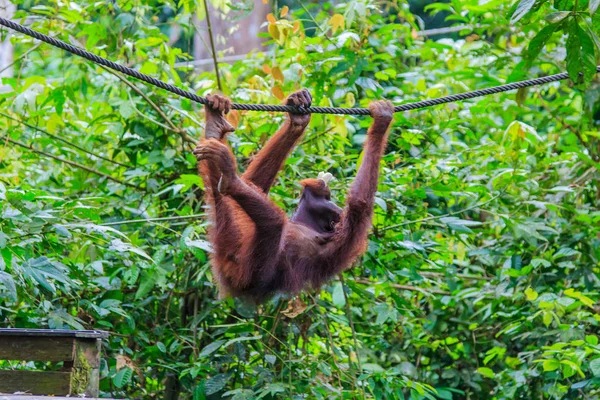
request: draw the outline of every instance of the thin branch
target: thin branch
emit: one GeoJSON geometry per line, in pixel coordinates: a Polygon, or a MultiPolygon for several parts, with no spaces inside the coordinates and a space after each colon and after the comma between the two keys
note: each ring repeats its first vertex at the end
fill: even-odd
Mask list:
{"type": "Polygon", "coordinates": [[[583,139],[580,132],[575,128],[562,119],[557,113],[548,106],[541,95],[538,90],[536,94],[541,103],[542,107],[549,113],[549,115],[555,119],[574,134],[575,134],[578,139],[581,143],[581,145],[587,148],[583,139]]]}
{"type": "Polygon", "coordinates": [[[134,184],[128,183],[113,177],[112,176],[97,170],[91,168],[73,161],[68,160],[40,150],[35,149],[23,143],[7,138],[8,141],[13,144],[21,147],[31,151],[35,153],[58,161],[86,171],[105,178],[114,182],[133,188],[144,191],[144,189],[134,184]]]}
{"type": "MultiPolygon", "coordinates": [[[[359,369],[358,374],[362,374],[363,371],[359,353],[357,336],[354,325],[350,307],[349,299],[345,289],[346,286],[344,276],[343,278],[343,273],[339,273],[339,278],[342,285],[342,291],[344,295],[345,303],[345,308],[347,316],[351,330],[354,346],[358,369],[359,369]]],[[[365,393],[364,388],[361,384],[360,386],[363,400],[365,397],[365,393]]],[[[358,385],[358,380],[356,376],[353,376],[354,380],[355,386],[358,385]]],[[[349,363],[351,366],[351,357],[349,357],[349,363]]]]}
{"type": "Polygon", "coordinates": [[[129,220],[109,222],[101,224],[99,225],[106,226],[110,226],[130,224],[141,223],[153,222],[166,221],[173,221],[190,219],[194,219],[202,217],[205,217],[205,214],[193,214],[191,215],[179,216],[167,217],[163,217],[143,219],[129,220]]]}
{"type": "MultiPolygon", "coordinates": [[[[212,58],[204,59],[194,60],[190,62],[188,61],[184,61],[178,62],[174,64],[175,68],[197,67],[207,65],[215,63],[212,58]]],[[[239,54],[220,57],[219,61],[221,64],[226,63],[232,63],[243,60],[248,59],[248,56],[258,53],[246,53],[244,54],[239,54]]],[[[275,53],[271,50],[258,52],[263,55],[267,56],[271,56],[275,53]]],[[[257,61],[258,57],[253,59],[249,59],[249,61],[257,61]]],[[[210,46],[206,45],[207,49],[210,46]]]]}
{"type": "Polygon", "coordinates": [[[115,71],[101,65],[100,66],[101,68],[115,76],[124,83],[128,86],[145,100],[168,124],[173,131],[178,132],[179,130],[170,119],[164,113],[157,104],[152,101],[145,93],[134,84],[115,71]]]}
{"type": "MultiPolygon", "coordinates": [[[[472,30],[481,27],[477,24],[475,25],[463,25],[451,27],[419,31],[415,31],[417,36],[425,36],[442,35],[442,34],[458,32],[464,30],[472,30]]],[[[260,51],[256,53],[251,52],[242,54],[238,54],[221,57],[219,60],[220,64],[227,63],[235,63],[235,62],[248,59],[248,61],[257,61],[263,59],[256,57],[252,58],[248,57],[259,54],[266,56],[271,56],[275,53],[270,50],[268,51],[260,51]]],[[[191,61],[181,61],[174,64],[176,68],[200,67],[206,65],[213,64],[214,62],[212,58],[207,58],[205,59],[199,59],[191,61]]],[[[307,27],[306,29],[322,30],[318,25],[314,27],[307,27]]],[[[314,19],[301,19],[301,21],[309,21],[314,22],[314,19]]],[[[207,49],[210,46],[206,45],[207,49]]]]}
{"type": "Polygon", "coordinates": [[[165,113],[161,110],[159,106],[155,103],[140,89],[134,84],[125,78],[115,71],[101,65],[100,65],[103,69],[115,76],[129,87],[146,101],[161,117],[169,126],[168,128],[161,124],[165,129],[169,129],[175,133],[179,134],[184,142],[195,144],[195,141],[187,135],[187,133],[182,129],[177,127],[165,113]]]}
{"type": "Polygon", "coordinates": [[[313,22],[324,35],[326,39],[338,49],[339,49],[339,46],[332,39],[328,34],[327,36],[327,31],[321,27],[321,26],[310,12],[306,6],[304,5],[303,1],[298,1],[300,5],[313,22]]]}
{"type": "Polygon", "coordinates": [[[478,24],[473,25],[462,25],[440,28],[426,30],[418,31],[414,32],[418,36],[427,36],[444,35],[448,33],[454,33],[466,30],[472,31],[477,28],[480,28],[481,26],[482,25],[478,24]]]}
{"type": "Polygon", "coordinates": [[[133,100],[131,93],[128,92],[127,94],[131,103],[131,105],[138,115],[143,118],[160,127],[168,131],[172,131],[179,134],[181,133],[178,131],[174,131],[171,127],[164,124],[145,114],[137,108],[136,104],[133,100]]]}
{"type": "Polygon", "coordinates": [[[301,144],[300,147],[312,142],[317,139],[327,134],[335,129],[335,127],[332,127],[328,129],[324,131],[323,131],[304,139],[301,144]]]}
{"type": "MultiPolygon", "coordinates": [[[[204,32],[203,28],[197,25],[196,22],[197,21],[199,22],[197,18],[194,18],[192,25],[194,29],[197,34],[197,36],[200,40],[204,46],[206,50],[210,51],[210,47],[206,42],[204,38],[202,33],[204,32]]],[[[207,64],[214,64],[214,59],[213,61],[212,56],[210,59],[206,59],[208,60],[207,64]]],[[[191,64],[188,61],[188,65],[193,65],[193,61],[191,64]]],[[[177,64],[174,65],[177,66],[177,64]]]]}
{"type": "Polygon", "coordinates": [[[123,82],[133,90],[145,100],[167,123],[170,127],[167,127],[153,120],[142,113],[134,105],[134,109],[142,116],[149,119],[149,120],[165,129],[170,130],[180,135],[182,139],[183,143],[189,143],[193,145],[197,142],[188,136],[184,129],[178,128],[165,113],[161,110],[159,106],[155,103],[140,89],[135,85],[123,77],[115,71],[106,67],[102,65],[97,64],[102,68],[115,76],[123,82]]]}
{"type": "Polygon", "coordinates": [[[587,170],[579,177],[573,182],[573,184],[578,185],[579,185],[585,181],[586,181],[588,175],[592,172],[596,171],[597,169],[594,165],[587,170]]]}
{"type": "MultiPolygon", "coordinates": [[[[194,118],[191,114],[184,110],[177,108],[170,104],[166,104],[167,107],[180,114],[181,114],[189,119],[195,124],[200,127],[204,127],[204,125],[198,120],[194,118]]],[[[193,139],[195,143],[197,140],[192,137],[192,141],[193,139]]]]}
{"type": "Polygon", "coordinates": [[[0,74],[10,68],[22,59],[26,57],[32,52],[36,50],[42,43],[43,42],[39,42],[24,53],[20,56],[14,60],[2,69],[0,69],[0,74]]]}
{"type": "Polygon", "coordinates": [[[449,295],[452,293],[437,289],[426,289],[408,285],[404,285],[392,283],[384,282],[377,282],[371,281],[367,279],[356,279],[354,282],[367,285],[373,285],[386,284],[392,287],[397,289],[404,290],[413,291],[422,293],[426,295],[436,294],[443,295],[449,295]]]}
{"type": "Polygon", "coordinates": [[[504,193],[501,193],[482,203],[479,203],[461,210],[459,210],[442,215],[428,217],[416,220],[408,221],[399,224],[393,225],[379,229],[379,231],[385,231],[396,228],[417,223],[429,221],[447,217],[463,213],[471,210],[477,208],[481,207],[497,199],[497,198],[504,193]]]}
{"type": "MultiPolygon", "coordinates": [[[[475,280],[488,281],[493,279],[493,277],[481,276],[466,274],[452,274],[452,276],[462,279],[467,280],[475,280]]],[[[438,272],[433,272],[417,271],[417,274],[426,277],[443,277],[446,275],[445,274],[438,272]]]]}
{"type": "Polygon", "coordinates": [[[276,329],[278,325],[281,318],[281,311],[285,302],[281,301],[276,311],[276,316],[272,326],[270,336],[275,337],[276,329]]]}
{"type": "Polygon", "coordinates": [[[30,124],[22,120],[13,117],[5,113],[0,111],[0,115],[17,122],[28,127],[33,130],[48,136],[52,138],[62,142],[68,145],[89,155],[103,160],[120,166],[126,168],[133,168],[133,167],[119,162],[115,160],[96,154],[90,151],[56,135],[50,133],[36,126],[30,124]]]}
{"type": "Polygon", "coordinates": [[[564,127],[568,129],[575,134],[578,138],[580,137],[580,133],[574,127],[563,120],[555,113],[555,110],[553,110],[548,106],[539,92],[535,92],[542,105],[544,109],[549,112],[550,115],[552,116],[561,123],[564,127]]]}
{"type": "Polygon", "coordinates": [[[320,307],[313,295],[309,293],[308,295],[312,300],[315,306],[318,313],[321,317],[327,334],[330,349],[333,362],[336,368],[336,374],[339,386],[340,391],[342,391],[343,387],[340,374],[342,370],[338,364],[336,354],[335,356],[334,344],[333,340],[327,320],[324,314],[320,312],[320,307]]]}
{"type": "Polygon", "coordinates": [[[219,90],[222,94],[223,91],[220,78],[220,74],[218,64],[215,46],[213,37],[213,33],[212,28],[207,0],[204,0],[204,4],[206,15],[206,19],[208,28],[208,32],[210,43],[212,56],[216,75],[216,78],[219,90]]]}

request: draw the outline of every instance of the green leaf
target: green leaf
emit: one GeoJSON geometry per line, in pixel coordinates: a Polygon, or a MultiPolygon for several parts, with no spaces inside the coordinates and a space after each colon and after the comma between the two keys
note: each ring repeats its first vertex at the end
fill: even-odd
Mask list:
{"type": "Polygon", "coordinates": [[[590,369],[593,375],[597,377],[600,377],[600,357],[599,357],[591,361],[590,362],[590,369]]]}
{"type": "Polygon", "coordinates": [[[558,360],[554,359],[543,360],[543,369],[545,372],[549,372],[554,371],[560,368],[560,363],[558,360]]]}
{"type": "Polygon", "coordinates": [[[333,284],[332,299],[333,304],[340,309],[344,307],[346,303],[345,300],[342,283],[338,281],[333,284]]]}
{"type": "Polygon", "coordinates": [[[133,372],[129,367],[125,367],[120,370],[117,373],[112,379],[112,383],[118,388],[122,388],[129,383],[130,380],[132,376],[133,372]]]}
{"type": "Polygon", "coordinates": [[[590,0],[589,5],[589,11],[591,15],[595,14],[598,9],[598,8],[600,5],[600,0],[590,0]]]}
{"type": "Polygon", "coordinates": [[[444,223],[451,229],[457,232],[470,233],[473,231],[467,227],[473,226],[472,227],[482,226],[482,222],[476,221],[466,220],[460,219],[456,217],[444,217],[439,220],[444,223]]]}
{"type": "Polygon", "coordinates": [[[372,363],[364,363],[366,364],[362,364],[362,369],[365,371],[372,373],[380,373],[385,372],[385,369],[378,364],[372,363]]]}
{"type": "Polygon", "coordinates": [[[212,246],[208,241],[200,239],[196,240],[192,240],[192,239],[186,237],[184,240],[184,244],[189,248],[191,247],[200,249],[210,253],[211,252],[213,251],[212,246]]]}
{"type": "Polygon", "coordinates": [[[562,247],[552,256],[553,260],[556,260],[562,257],[571,257],[576,256],[580,254],[578,251],[568,247],[562,247]]]}
{"type": "Polygon", "coordinates": [[[596,75],[596,71],[597,67],[596,62],[596,54],[597,48],[593,40],[588,31],[584,29],[578,25],[578,29],[580,37],[581,46],[582,50],[582,64],[585,81],[588,82],[592,81],[596,75]]]}
{"type": "Polygon", "coordinates": [[[157,342],[156,344],[158,349],[163,353],[166,353],[167,351],[167,350],[165,346],[162,342],[157,342]]]}
{"type": "Polygon", "coordinates": [[[220,391],[224,388],[231,376],[231,374],[224,373],[218,374],[212,377],[205,381],[204,391],[205,395],[209,396],[214,394],[220,391]]]}
{"type": "Polygon", "coordinates": [[[552,264],[548,261],[543,259],[537,258],[533,259],[532,259],[530,264],[535,268],[537,268],[541,266],[546,267],[546,268],[551,266],[552,264]]]}
{"type": "Polygon", "coordinates": [[[46,290],[52,293],[55,293],[56,291],[55,287],[41,274],[37,271],[32,268],[24,267],[23,270],[26,276],[33,279],[42,287],[46,290]]]}
{"type": "Polygon", "coordinates": [[[240,389],[236,389],[233,391],[226,392],[222,395],[224,396],[233,395],[230,399],[231,400],[253,400],[256,398],[255,393],[253,390],[249,389],[244,389],[238,388],[240,389]]]}
{"type": "Polygon", "coordinates": [[[326,376],[332,376],[332,372],[331,369],[328,364],[322,362],[317,365],[318,369],[326,376]]]}
{"type": "Polygon", "coordinates": [[[137,291],[136,290],[135,299],[141,299],[145,297],[154,287],[158,279],[158,275],[155,270],[149,269],[151,270],[144,270],[142,273],[141,281],[137,291]]]}
{"type": "Polygon", "coordinates": [[[539,54],[548,41],[556,31],[560,25],[555,23],[543,27],[530,42],[528,46],[526,56],[528,63],[530,63],[537,58],[539,54]]]}
{"type": "Polygon", "coordinates": [[[286,390],[284,385],[280,383],[270,383],[265,386],[262,391],[259,395],[258,398],[260,399],[268,395],[270,395],[274,398],[278,397],[274,395],[278,393],[284,393],[286,390]]]}
{"type": "Polygon", "coordinates": [[[204,190],[204,185],[202,179],[197,175],[187,174],[183,174],[173,183],[184,185],[182,189],[180,190],[185,191],[186,191],[191,187],[195,185],[199,187],[200,189],[204,190]]]}
{"type": "Polygon", "coordinates": [[[266,355],[265,356],[265,361],[270,364],[273,365],[274,365],[277,359],[276,355],[268,354],[266,355]]]}
{"type": "Polygon", "coordinates": [[[557,11],[559,12],[555,12],[548,14],[545,18],[545,20],[553,24],[560,22],[566,18],[567,17],[573,14],[571,11],[557,11]]]}
{"type": "Polygon", "coordinates": [[[205,381],[201,381],[194,389],[193,394],[193,400],[206,400],[205,391],[205,381]]]}
{"type": "MultiPolygon", "coordinates": [[[[568,379],[575,375],[576,371],[577,370],[570,365],[563,365],[562,368],[562,376],[564,379],[568,379]]],[[[561,360],[561,364],[563,363],[561,360]]]]}
{"type": "Polygon", "coordinates": [[[585,30],[581,28],[577,20],[573,18],[569,25],[567,43],[567,70],[571,79],[575,82],[582,82],[579,74],[583,74],[583,82],[589,82],[594,78],[596,71],[596,49],[593,40],[585,30]]]}
{"type": "Polygon", "coordinates": [[[218,340],[216,341],[211,343],[204,347],[201,352],[200,352],[198,357],[201,358],[206,357],[210,355],[220,349],[220,347],[227,341],[225,340],[218,340]]]}
{"type": "Polygon", "coordinates": [[[452,391],[444,389],[438,388],[436,388],[438,398],[444,400],[453,400],[453,395],[452,391]]]}
{"type": "Polygon", "coordinates": [[[598,345],[598,343],[599,341],[597,336],[595,335],[586,335],[585,339],[586,343],[587,343],[594,346],[598,345]]]}
{"type": "MultiPolygon", "coordinates": [[[[582,378],[586,376],[585,375],[578,364],[577,364],[572,361],[568,360],[562,360],[559,362],[563,365],[565,365],[572,369],[573,371],[578,373],[582,378]]],[[[565,377],[568,377],[567,378],[573,375],[574,375],[574,373],[565,377]]],[[[564,375],[564,370],[563,373],[564,375]]]]}
{"type": "Polygon", "coordinates": [[[552,320],[552,316],[551,312],[546,311],[542,313],[543,317],[543,322],[546,327],[547,327],[551,324],[552,320]]]}
{"type": "Polygon", "coordinates": [[[54,224],[53,226],[54,228],[57,233],[58,234],[69,239],[73,238],[72,237],[72,235],[69,231],[64,225],[58,224],[54,224]]]}
{"type": "Polygon", "coordinates": [[[527,15],[534,5],[535,4],[535,0],[520,0],[520,1],[514,12],[511,17],[510,22],[512,25],[521,19],[526,15],[527,15]]]}
{"type": "Polygon", "coordinates": [[[525,294],[528,301],[533,301],[537,299],[538,297],[538,293],[530,287],[525,290],[525,294]]]}
{"type": "Polygon", "coordinates": [[[386,303],[382,303],[377,305],[372,309],[377,315],[375,324],[380,325],[384,323],[389,320],[393,322],[397,322],[398,315],[397,310],[388,304],[386,303]]]}
{"type": "Polygon", "coordinates": [[[231,345],[236,343],[248,341],[252,341],[261,340],[262,338],[261,334],[256,336],[244,337],[238,337],[230,340],[226,342],[225,347],[227,347],[231,345]]]}
{"type": "MultiPolygon", "coordinates": [[[[14,280],[11,275],[3,271],[0,271],[0,298],[3,297],[8,298],[13,301],[17,301],[17,291],[16,286],[14,280]]],[[[2,257],[0,254],[0,260],[2,257]]]]}
{"type": "Polygon", "coordinates": [[[527,98],[527,95],[529,91],[529,88],[519,88],[517,91],[515,98],[516,101],[519,106],[522,106],[525,102],[527,98]]]}
{"type": "Polygon", "coordinates": [[[585,380],[578,382],[574,383],[571,387],[572,390],[576,390],[585,388],[591,381],[591,379],[587,379],[589,380],[585,380]]]}
{"type": "Polygon", "coordinates": [[[130,252],[139,255],[148,260],[153,261],[151,257],[142,250],[132,245],[133,244],[123,242],[122,240],[117,238],[112,240],[109,249],[119,252],[130,252]]]}
{"type": "Polygon", "coordinates": [[[477,372],[484,376],[485,377],[491,379],[495,379],[495,374],[492,369],[491,369],[487,367],[479,367],[481,368],[477,368],[477,372]]]}
{"type": "Polygon", "coordinates": [[[125,119],[129,119],[131,117],[135,114],[135,108],[131,102],[129,101],[124,101],[120,103],[119,108],[119,112],[121,116],[125,119]]]}

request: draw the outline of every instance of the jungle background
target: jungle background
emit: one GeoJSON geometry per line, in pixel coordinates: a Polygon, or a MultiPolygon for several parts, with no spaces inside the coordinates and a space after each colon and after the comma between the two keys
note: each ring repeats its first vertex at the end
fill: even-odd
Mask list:
{"type": "MultiPolygon", "coordinates": [[[[594,72],[600,56],[600,0],[433,1],[207,1],[182,0],[45,1],[1,1],[3,15],[57,38],[204,96],[220,89],[237,102],[277,104],[296,89],[307,87],[319,106],[366,107],[371,100],[385,98],[399,104],[567,71],[571,80],[396,115],[381,171],[373,228],[367,253],[335,281],[292,299],[280,296],[257,308],[234,299],[218,300],[209,265],[203,188],[191,150],[204,129],[202,107],[2,28],[3,56],[0,115],[0,327],[108,330],[101,370],[102,396],[115,398],[226,399],[596,399],[600,398],[600,180],[600,81],[594,72]],[[213,45],[208,38],[207,14],[213,24],[213,45]]],[[[300,192],[299,180],[326,170],[334,174],[333,197],[341,204],[356,172],[370,117],[316,115],[271,192],[271,198],[291,214],[300,192]]],[[[241,171],[283,120],[282,114],[234,111],[228,118],[237,128],[230,141],[241,171]]],[[[4,362],[3,368],[33,368],[35,364],[4,362]]]]}

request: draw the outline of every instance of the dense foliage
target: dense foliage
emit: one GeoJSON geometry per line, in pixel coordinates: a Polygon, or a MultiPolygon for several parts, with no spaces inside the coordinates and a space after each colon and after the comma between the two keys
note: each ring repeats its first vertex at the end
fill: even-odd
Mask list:
{"type": "MultiPolygon", "coordinates": [[[[337,281],[291,300],[279,297],[256,309],[238,301],[217,299],[208,261],[202,182],[196,175],[192,144],[202,133],[201,107],[20,35],[10,34],[17,56],[13,78],[2,79],[8,90],[0,94],[0,326],[110,330],[103,361],[101,389],[106,397],[183,398],[395,398],[428,399],[596,398],[600,397],[600,180],[600,82],[594,73],[599,53],[599,0],[523,0],[515,2],[466,0],[430,4],[425,11],[444,14],[448,24],[469,24],[465,31],[427,38],[405,1],[359,1],[274,4],[264,35],[274,53],[257,52],[236,63],[218,65],[224,91],[238,102],[277,103],[297,88],[309,87],[318,105],[363,106],[383,96],[399,104],[565,71],[575,80],[397,115],[382,169],[373,229],[367,254],[337,281]]],[[[16,18],[43,32],[206,96],[217,88],[214,71],[197,72],[186,63],[190,56],[169,41],[173,30],[182,29],[181,44],[194,35],[194,12],[205,18],[202,2],[137,0],[98,2],[19,1],[16,18]]],[[[289,159],[270,197],[292,213],[300,189],[299,180],[325,170],[335,175],[334,196],[341,204],[359,161],[369,117],[314,115],[306,137],[289,159]]],[[[283,119],[280,114],[233,112],[229,119],[238,127],[231,140],[241,170],[283,119]]],[[[252,1],[212,2],[233,21],[250,11],[252,1]]]]}

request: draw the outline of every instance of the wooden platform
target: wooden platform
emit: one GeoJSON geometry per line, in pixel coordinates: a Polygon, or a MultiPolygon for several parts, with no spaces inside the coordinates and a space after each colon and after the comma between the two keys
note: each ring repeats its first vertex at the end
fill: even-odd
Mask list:
{"type": "Polygon", "coordinates": [[[108,332],[97,330],[75,330],[53,329],[30,329],[8,328],[0,328],[0,336],[6,336],[33,337],[31,336],[40,337],[60,337],[83,338],[87,338],[91,339],[102,338],[100,339],[108,338],[108,332]]]}
{"type": "MultiPolygon", "coordinates": [[[[0,369],[0,393],[19,393],[37,395],[50,395],[93,398],[98,396],[100,358],[101,348],[101,340],[108,337],[108,332],[83,330],[79,331],[65,330],[23,329],[10,328],[0,330],[0,360],[38,361],[43,362],[58,363],[60,370],[44,371],[13,369],[0,369]]],[[[2,394],[0,400],[11,399],[17,399],[26,400],[41,397],[37,396],[19,396],[11,394],[2,394]]]]}
{"type": "MultiPolygon", "coordinates": [[[[0,400],[70,400],[79,399],[76,397],[68,397],[46,396],[20,395],[9,394],[0,394],[0,400]]],[[[92,398],[86,397],[85,400],[111,400],[107,399],[92,398]]]]}

